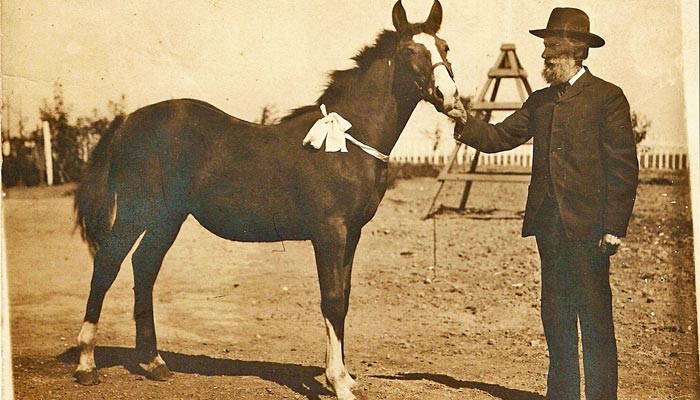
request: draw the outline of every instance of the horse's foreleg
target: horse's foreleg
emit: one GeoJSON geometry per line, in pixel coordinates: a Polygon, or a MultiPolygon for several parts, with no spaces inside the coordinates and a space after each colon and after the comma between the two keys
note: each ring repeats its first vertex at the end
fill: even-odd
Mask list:
{"type": "Polygon", "coordinates": [[[134,317],[136,325],[136,352],[139,364],[147,373],[148,377],[155,380],[166,380],[171,374],[165,363],[158,353],[156,335],[153,314],[153,287],[162,264],[163,258],[173,243],[179,231],[182,220],[174,222],[165,222],[154,224],[147,229],[146,233],[132,257],[132,263],[134,275],[134,317]]]}
{"type": "Polygon", "coordinates": [[[93,385],[99,383],[99,377],[94,359],[94,352],[96,341],[97,326],[104,301],[104,297],[116,278],[122,262],[141,232],[115,233],[120,230],[113,230],[109,237],[96,253],[94,258],[90,292],[87,303],[83,326],[78,336],[78,345],[80,352],[79,364],[74,374],[78,383],[85,385],[93,385]]]}
{"type": "Polygon", "coordinates": [[[321,294],[321,306],[326,325],[327,339],[326,364],[326,378],[329,384],[340,400],[349,400],[356,399],[351,390],[356,383],[347,371],[344,361],[344,323],[348,308],[352,263],[352,257],[359,235],[349,235],[345,226],[338,224],[327,228],[319,238],[313,240],[319,278],[321,294]]]}
{"type": "MultiPolygon", "coordinates": [[[[349,302],[351,287],[351,279],[353,262],[355,253],[360,237],[360,230],[348,233],[345,250],[344,263],[344,290],[345,288],[344,298],[346,314],[349,309],[349,302]]],[[[343,360],[344,358],[344,341],[343,343],[343,360]]]]}

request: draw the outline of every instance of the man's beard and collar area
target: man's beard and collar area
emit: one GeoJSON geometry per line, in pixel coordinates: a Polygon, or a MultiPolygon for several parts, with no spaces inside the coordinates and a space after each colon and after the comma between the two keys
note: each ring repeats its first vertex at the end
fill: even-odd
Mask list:
{"type": "Polygon", "coordinates": [[[561,56],[559,57],[544,59],[544,67],[542,71],[542,75],[546,82],[552,85],[559,85],[571,79],[580,70],[581,66],[577,65],[576,60],[571,56],[561,56]]]}
{"type": "Polygon", "coordinates": [[[542,75],[546,82],[551,85],[559,85],[571,79],[582,67],[582,62],[587,56],[588,50],[586,46],[573,40],[564,38],[553,37],[544,39],[545,50],[542,55],[544,62],[544,66],[542,71],[542,75]]]}

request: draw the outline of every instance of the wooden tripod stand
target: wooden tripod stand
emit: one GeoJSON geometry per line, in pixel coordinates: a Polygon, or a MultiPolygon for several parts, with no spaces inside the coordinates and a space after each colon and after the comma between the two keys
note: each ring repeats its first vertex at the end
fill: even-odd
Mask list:
{"type": "MultiPolygon", "coordinates": [[[[487,82],[479,94],[475,103],[470,109],[476,112],[476,116],[489,123],[493,111],[514,111],[520,109],[523,103],[532,92],[531,88],[527,79],[527,73],[523,68],[515,52],[515,44],[502,44],[500,54],[494,66],[489,70],[487,82]],[[496,98],[502,79],[515,79],[516,85],[521,102],[496,102],[496,98]],[[487,95],[493,82],[493,88],[487,101],[487,95]]],[[[446,181],[466,181],[459,207],[460,210],[464,210],[471,190],[472,182],[477,181],[512,182],[529,182],[529,173],[500,173],[478,172],[476,170],[480,154],[477,149],[467,173],[452,172],[452,168],[457,160],[462,143],[458,141],[447,162],[437,178],[439,186],[425,218],[430,217],[438,197],[446,181]]]]}

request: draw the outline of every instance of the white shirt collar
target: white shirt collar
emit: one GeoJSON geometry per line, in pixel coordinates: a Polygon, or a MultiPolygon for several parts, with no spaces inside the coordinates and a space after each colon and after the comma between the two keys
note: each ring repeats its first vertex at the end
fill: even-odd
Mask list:
{"type": "Polygon", "coordinates": [[[574,83],[586,72],[586,68],[585,67],[581,67],[576,75],[573,76],[569,81],[569,82],[572,87],[574,83]]]}

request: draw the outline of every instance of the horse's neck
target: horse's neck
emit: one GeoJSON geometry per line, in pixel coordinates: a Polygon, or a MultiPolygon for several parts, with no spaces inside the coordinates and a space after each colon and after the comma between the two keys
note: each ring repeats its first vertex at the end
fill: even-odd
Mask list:
{"type": "Polygon", "coordinates": [[[378,59],[367,70],[359,73],[351,87],[334,106],[336,110],[329,109],[329,111],[336,111],[353,125],[349,132],[357,139],[385,154],[389,154],[393,148],[417,104],[420,99],[418,95],[409,91],[410,95],[398,95],[394,84],[395,74],[394,60],[384,59],[378,59]]]}

